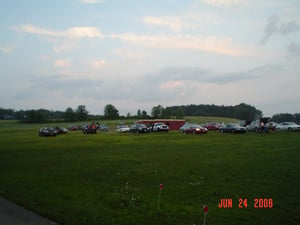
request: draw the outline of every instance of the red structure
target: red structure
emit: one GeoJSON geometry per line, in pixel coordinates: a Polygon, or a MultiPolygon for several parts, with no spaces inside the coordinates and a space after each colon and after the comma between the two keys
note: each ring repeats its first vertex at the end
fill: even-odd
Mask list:
{"type": "Polygon", "coordinates": [[[169,119],[155,119],[153,120],[140,120],[136,122],[138,123],[142,123],[146,125],[147,126],[152,126],[156,123],[163,123],[167,125],[168,125],[170,130],[179,130],[179,128],[183,126],[186,122],[185,120],[169,119]]]}

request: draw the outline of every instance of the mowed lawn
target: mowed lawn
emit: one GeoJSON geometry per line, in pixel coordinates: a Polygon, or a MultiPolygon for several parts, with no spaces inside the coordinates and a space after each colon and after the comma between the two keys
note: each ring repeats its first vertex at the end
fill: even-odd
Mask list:
{"type": "Polygon", "coordinates": [[[38,128],[44,125],[29,125],[0,122],[0,195],[5,197],[56,221],[62,225],[126,225],[143,224],[152,225],[161,224],[168,225],[203,224],[203,206],[207,205],[209,209],[206,218],[206,225],[221,224],[300,224],[300,133],[288,132],[263,134],[249,133],[239,135],[223,134],[212,131],[205,135],[185,135],[178,132],[141,134],[121,134],[111,131],[106,133],[102,132],[94,135],[85,135],[80,132],[73,132],[52,138],[38,137],[38,128]],[[232,199],[232,208],[218,208],[220,199],[232,199]],[[256,199],[267,199],[268,205],[255,204],[256,199]],[[247,200],[247,207],[239,208],[239,199],[247,200]],[[161,192],[160,203],[158,202],[161,182],[164,186],[161,192]]]}

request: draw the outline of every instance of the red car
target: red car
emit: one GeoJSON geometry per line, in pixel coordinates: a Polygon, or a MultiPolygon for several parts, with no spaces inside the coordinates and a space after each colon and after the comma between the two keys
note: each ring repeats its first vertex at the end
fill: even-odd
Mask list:
{"type": "Polygon", "coordinates": [[[186,134],[203,134],[207,133],[208,129],[199,125],[196,124],[192,124],[187,126],[183,129],[183,133],[186,134]]]}
{"type": "Polygon", "coordinates": [[[204,124],[205,125],[203,126],[209,130],[218,130],[221,126],[221,124],[219,123],[214,122],[211,122],[204,124]]]}
{"type": "Polygon", "coordinates": [[[78,126],[72,124],[68,126],[68,130],[73,131],[77,131],[79,129],[78,126]]]}

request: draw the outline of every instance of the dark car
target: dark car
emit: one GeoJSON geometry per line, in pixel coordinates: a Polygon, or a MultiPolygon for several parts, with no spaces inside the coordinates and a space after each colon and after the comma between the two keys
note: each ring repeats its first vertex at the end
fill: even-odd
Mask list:
{"type": "Polygon", "coordinates": [[[191,124],[187,126],[183,129],[183,133],[186,134],[203,134],[207,133],[208,129],[204,127],[203,127],[200,125],[195,124],[191,124]]]}
{"type": "Polygon", "coordinates": [[[219,128],[219,132],[223,133],[227,132],[225,133],[244,133],[246,132],[246,128],[239,125],[240,124],[232,123],[229,123],[225,124],[221,127],[219,128]]]}
{"type": "Polygon", "coordinates": [[[146,125],[138,123],[131,125],[130,130],[130,132],[135,133],[145,133],[149,132],[149,130],[146,125]]]}
{"type": "Polygon", "coordinates": [[[45,128],[41,128],[38,133],[40,137],[41,136],[54,136],[54,138],[57,134],[56,130],[54,128],[48,127],[43,127],[45,128]]]}

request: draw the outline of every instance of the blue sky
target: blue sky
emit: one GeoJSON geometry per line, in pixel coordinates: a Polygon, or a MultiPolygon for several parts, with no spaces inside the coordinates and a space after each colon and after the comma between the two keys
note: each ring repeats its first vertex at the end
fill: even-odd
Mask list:
{"type": "Polygon", "coordinates": [[[145,110],[150,114],[152,107],[160,104],[164,106],[198,104],[234,105],[244,102],[262,110],[265,115],[288,112],[293,113],[300,112],[300,75],[300,0],[183,0],[164,0],[160,1],[132,0],[53,0],[49,1],[31,0],[22,1],[12,0],[0,0],[0,107],[17,109],[39,109],[64,110],[68,107],[75,108],[79,105],[85,105],[92,114],[103,114],[105,104],[113,104],[124,116],[129,112],[136,115],[137,109],[145,110]]]}

